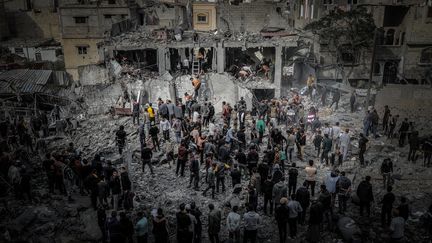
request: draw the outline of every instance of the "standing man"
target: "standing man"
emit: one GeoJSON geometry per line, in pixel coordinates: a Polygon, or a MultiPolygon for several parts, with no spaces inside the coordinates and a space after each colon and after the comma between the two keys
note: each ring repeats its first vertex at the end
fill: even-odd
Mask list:
{"type": "Polygon", "coordinates": [[[201,84],[201,82],[199,78],[197,77],[195,77],[190,79],[192,83],[193,89],[194,87],[194,92],[193,99],[195,100],[197,99],[199,95],[199,91],[201,84]]]}
{"type": "Polygon", "coordinates": [[[343,155],[343,161],[346,161],[347,156],[349,147],[350,145],[350,140],[349,129],[346,129],[344,133],[340,135],[340,148],[341,152],[343,155]]]}
{"type": "Polygon", "coordinates": [[[181,142],[181,143],[178,149],[178,154],[176,172],[176,177],[178,174],[180,169],[180,176],[184,177],[184,170],[186,162],[188,159],[188,153],[189,153],[186,147],[184,142],[181,142]]]}
{"type": "Polygon", "coordinates": [[[337,182],[338,199],[339,203],[339,212],[342,214],[344,214],[346,210],[347,205],[346,203],[349,198],[350,198],[351,186],[351,181],[344,175],[346,175],[344,171],[342,171],[337,182]]]}
{"type": "Polygon", "coordinates": [[[386,188],[391,185],[391,181],[390,183],[392,172],[393,174],[393,164],[390,158],[387,158],[383,160],[380,170],[380,172],[383,177],[383,187],[386,188]]]}
{"type": "Polygon", "coordinates": [[[248,207],[248,212],[243,215],[244,225],[244,243],[250,242],[252,243],[256,243],[257,235],[257,231],[261,223],[261,218],[259,214],[254,211],[252,206],[250,204],[248,207]]]}
{"type": "Polygon", "coordinates": [[[408,120],[409,119],[405,118],[400,127],[399,131],[400,135],[399,140],[399,147],[403,147],[405,144],[405,140],[407,136],[407,134],[409,130],[409,125],[408,120]]]}
{"type": "Polygon", "coordinates": [[[390,226],[391,220],[391,216],[393,208],[393,204],[395,200],[395,196],[392,192],[392,186],[388,186],[387,188],[387,192],[384,196],[381,202],[382,203],[381,218],[381,223],[383,227],[387,227],[390,226]]]}
{"type": "Polygon", "coordinates": [[[280,243],[284,243],[286,242],[287,232],[287,223],[289,219],[290,214],[290,210],[287,204],[288,203],[288,199],[284,197],[280,199],[280,204],[276,207],[275,212],[275,218],[277,222],[278,226],[280,243]]]}
{"type": "Polygon", "coordinates": [[[315,81],[315,79],[312,74],[309,74],[309,75],[306,82],[307,84],[308,89],[308,93],[312,101],[313,97],[313,92],[315,81]]]}
{"type": "Polygon", "coordinates": [[[296,192],[297,180],[298,174],[298,170],[296,167],[296,163],[292,163],[291,167],[288,172],[289,176],[288,181],[288,195],[291,195],[296,192]]]}
{"type": "Polygon", "coordinates": [[[240,243],[240,228],[241,216],[237,213],[238,209],[238,206],[234,206],[232,209],[232,211],[228,214],[226,222],[228,233],[229,231],[229,242],[232,243],[240,243]]]}
{"type": "Polygon", "coordinates": [[[389,108],[388,105],[385,105],[384,109],[383,122],[383,128],[384,134],[387,133],[388,127],[389,122],[390,114],[391,113],[389,108]]]}
{"type": "Polygon", "coordinates": [[[153,149],[156,150],[160,150],[159,139],[158,140],[159,129],[153,122],[152,125],[149,131],[149,133],[151,137],[153,145],[153,149]]]}
{"type": "Polygon", "coordinates": [[[298,216],[302,213],[303,209],[300,204],[296,199],[296,195],[292,193],[291,198],[291,202],[290,200],[288,204],[289,212],[289,217],[288,221],[290,230],[290,237],[293,239],[295,239],[297,234],[297,228],[298,216]]]}
{"type": "Polygon", "coordinates": [[[311,194],[313,198],[315,194],[315,192],[316,176],[317,172],[317,168],[313,166],[315,165],[314,164],[313,160],[309,160],[309,164],[305,169],[306,176],[307,188],[311,187],[311,194]]]}
{"type": "Polygon", "coordinates": [[[212,191],[212,199],[216,198],[215,197],[215,180],[216,180],[215,176],[216,164],[214,163],[210,166],[212,167],[208,169],[207,174],[207,180],[208,186],[203,192],[203,196],[205,197],[208,190],[211,189],[212,191]]]}
{"type": "Polygon", "coordinates": [[[301,187],[297,190],[296,195],[296,199],[300,204],[303,210],[300,214],[299,217],[299,223],[303,225],[305,223],[306,211],[310,204],[310,194],[307,188],[308,183],[305,181],[301,187]]]}
{"type": "Polygon", "coordinates": [[[259,135],[259,141],[260,145],[262,143],[262,139],[265,131],[266,126],[264,120],[262,116],[260,116],[258,121],[257,121],[256,125],[259,135]]]}
{"type": "Polygon", "coordinates": [[[332,104],[336,104],[335,110],[339,109],[338,108],[338,104],[341,96],[339,89],[336,89],[333,93],[332,102],[330,106],[328,107],[330,108],[334,105],[332,104]]]}
{"type": "Polygon", "coordinates": [[[208,224],[208,230],[209,238],[211,243],[219,243],[219,234],[221,227],[221,211],[220,211],[216,209],[215,208],[213,204],[209,204],[208,224]]]}
{"type": "Polygon", "coordinates": [[[149,117],[149,122],[151,123],[153,122],[154,124],[155,120],[155,112],[152,106],[152,103],[149,103],[149,105],[147,109],[147,110],[149,117]]]}
{"type": "Polygon", "coordinates": [[[364,160],[364,154],[366,151],[367,144],[369,140],[365,137],[363,133],[360,133],[360,138],[358,144],[359,142],[359,155],[360,165],[363,166],[365,165],[364,160]]]}
{"type": "Polygon", "coordinates": [[[354,90],[351,94],[350,101],[350,108],[352,114],[355,110],[356,96],[355,91],[354,90]]]}
{"type": "Polygon", "coordinates": [[[143,212],[138,212],[137,217],[138,221],[135,226],[135,229],[137,237],[137,242],[140,243],[147,243],[148,241],[148,225],[149,227],[148,221],[146,217],[143,212]]]}
{"type": "Polygon", "coordinates": [[[138,126],[140,123],[139,119],[140,111],[140,102],[139,104],[138,100],[134,100],[133,105],[133,114],[132,112],[133,119],[133,123],[135,126],[135,118],[137,121],[138,126]]]}
{"type": "Polygon", "coordinates": [[[364,181],[363,181],[358,185],[357,190],[357,196],[359,197],[360,203],[360,216],[363,216],[363,209],[366,208],[367,216],[370,217],[370,212],[371,204],[374,200],[374,198],[372,190],[372,185],[370,182],[371,178],[370,176],[366,176],[364,181]]]}
{"type": "Polygon", "coordinates": [[[166,140],[167,142],[170,138],[170,134],[171,126],[169,119],[168,121],[164,116],[160,122],[160,130],[162,131],[165,142],[166,140]]]}
{"type": "Polygon", "coordinates": [[[198,190],[199,178],[199,171],[200,165],[198,160],[197,157],[196,159],[197,155],[193,154],[190,162],[190,175],[189,186],[187,187],[191,187],[193,181],[194,183],[194,189],[197,190],[198,190]]]}
{"type": "Polygon", "coordinates": [[[147,165],[150,169],[150,171],[152,175],[154,174],[153,169],[151,163],[152,155],[152,151],[149,147],[148,148],[144,142],[141,152],[142,164],[142,171],[144,174],[145,170],[145,165],[147,165]]]}
{"type": "Polygon", "coordinates": [[[184,203],[183,203],[179,205],[180,211],[176,213],[177,227],[177,242],[193,243],[192,242],[192,236],[189,231],[189,228],[193,222],[192,222],[191,218],[187,212],[186,213],[186,208],[184,203]]]}
{"type": "Polygon", "coordinates": [[[126,141],[126,137],[127,135],[125,131],[124,132],[124,127],[125,126],[121,125],[116,133],[116,139],[118,147],[119,154],[121,155],[125,146],[126,141]]]}

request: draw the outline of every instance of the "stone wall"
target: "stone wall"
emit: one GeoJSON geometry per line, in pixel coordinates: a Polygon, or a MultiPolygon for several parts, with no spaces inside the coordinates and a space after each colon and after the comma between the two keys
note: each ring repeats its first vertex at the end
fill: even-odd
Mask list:
{"type": "Polygon", "coordinates": [[[399,114],[400,118],[399,121],[405,118],[415,123],[415,127],[420,131],[420,134],[432,134],[432,129],[430,125],[432,118],[432,88],[426,86],[414,85],[387,85],[377,93],[375,105],[381,119],[385,105],[388,105],[393,116],[399,114]]]}
{"type": "Polygon", "coordinates": [[[87,105],[87,114],[92,115],[102,114],[108,112],[110,107],[115,105],[119,96],[123,94],[120,84],[113,84],[111,85],[95,85],[83,86],[81,89],[81,94],[84,98],[84,100],[87,105]]]}
{"type": "Polygon", "coordinates": [[[109,76],[108,71],[105,67],[97,65],[85,65],[87,66],[82,66],[78,67],[79,78],[80,84],[84,86],[91,85],[104,84],[108,84],[109,82],[109,76]]]}

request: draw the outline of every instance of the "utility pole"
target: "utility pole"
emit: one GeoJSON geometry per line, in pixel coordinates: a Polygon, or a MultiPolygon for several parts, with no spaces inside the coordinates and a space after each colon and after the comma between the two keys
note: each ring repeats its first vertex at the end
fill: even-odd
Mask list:
{"type": "Polygon", "coordinates": [[[367,99],[365,105],[365,111],[368,109],[371,97],[371,91],[372,81],[375,63],[375,59],[377,42],[377,38],[379,30],[377,27],[374,31],[374,36],[372,54],[370,66],[370,70],[368,86],[367,95],[367,99]]]}

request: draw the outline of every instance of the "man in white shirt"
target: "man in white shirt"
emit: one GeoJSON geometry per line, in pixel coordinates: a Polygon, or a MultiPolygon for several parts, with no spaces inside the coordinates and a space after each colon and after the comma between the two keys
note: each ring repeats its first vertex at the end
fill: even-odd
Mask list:
{"type": "Polygon", "coordinates": [[[170,134],[171,125],[169,121],[168,121],[164,116],[160,122],[160,129],[163,133],[164,140],[169,140],[170,134]]]}
{"type": "Polygon", "coordinates": [[[339,125],[339,122],[336,122],[336,123],[332,128],[331,134],[330,134],[333,141],[334,148],[333,149],[334,151],[338,148],[339,144],[339,138],[341,134],[342,131],[339,125]]]}
{"type": "Polygon", "coordinates": [[[232,211],[228,214],[227,219],[227,229],[229,233],[229,238],[230,242],[239,243],[240,243],[240,228],[241,216],[237,213],[238,209],[238,206],[234,206],[232,209],[232,211]]]}
{"type": "Polygon", "coordinates": [[[340,147],[340,150],[343,155],[343,161],[345,161],[347,156],[348,151],[350,143],[350,140],[349,129],[347,129],[346,128],[345,133],[341,134],[339,139],[340,139],[339,143],[340,147]]]}

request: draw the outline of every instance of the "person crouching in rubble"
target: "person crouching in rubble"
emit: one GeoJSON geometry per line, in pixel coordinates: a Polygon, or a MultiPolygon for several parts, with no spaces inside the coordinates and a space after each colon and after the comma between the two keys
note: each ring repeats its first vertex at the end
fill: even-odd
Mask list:
{"type": "Polygon", "coordinates": [[[125,131],[124,132],[124,127],[125,126],[121,125],[116,133],[116,139],[118,147],[119,153],[121,155],[125,146],[126,138],[127,135],[125,131]]]}

